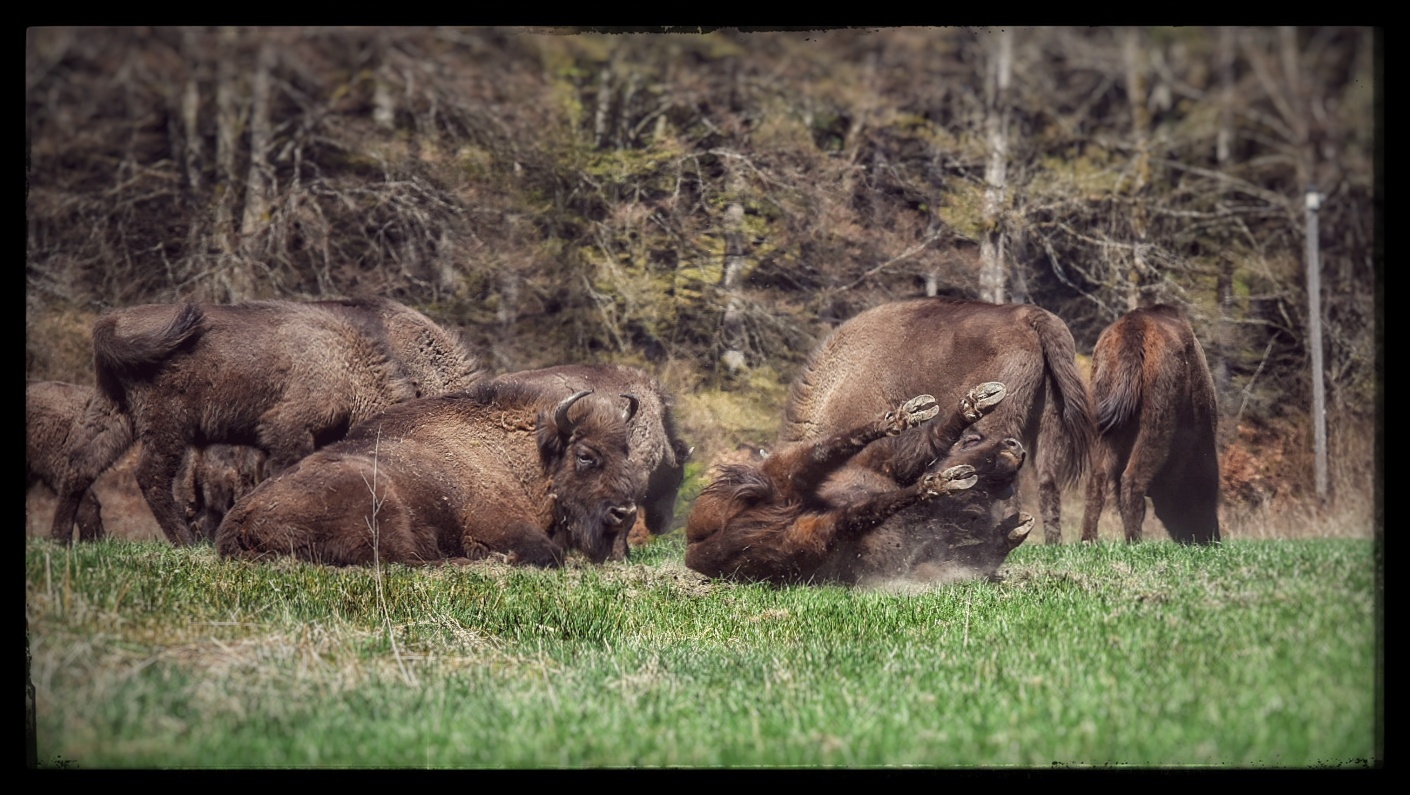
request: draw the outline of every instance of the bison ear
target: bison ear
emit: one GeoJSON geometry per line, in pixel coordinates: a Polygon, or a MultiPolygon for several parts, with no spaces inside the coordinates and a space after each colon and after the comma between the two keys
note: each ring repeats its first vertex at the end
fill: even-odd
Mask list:
{"type": "Polygon", "coordinates": [[[568,412],[572,405],[585,396],[591,394],[591,390],[584,390],[575,393],[559,402],[554,409],[552,414],[557,434],[561,436],[567,436],[571,434],[573,426],[568,417],[568,412]]]}
{"type": "Polygon", "coordinates": [[[623,413],[623,422],[628,424],[638,411],[640,404],[639,398],[635,395],[630,393],[624,393],[620,395],[628,401],[628,405],[623,413]]]}

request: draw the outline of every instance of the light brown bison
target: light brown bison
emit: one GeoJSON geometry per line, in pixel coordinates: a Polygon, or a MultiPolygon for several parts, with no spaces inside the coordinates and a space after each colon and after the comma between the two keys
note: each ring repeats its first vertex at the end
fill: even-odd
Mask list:
{"type": "Polygon", "coordinates": [[[514,564],[560,566],[569,550],[577,550],[596,563],[615,557],[616,537],[627,532],[635,518],[641,475],[628,462],[631,425],[639,401],[634,397],[579,392],[567,397],[533,384],[483,383],[466,392],[402,403],[358,426],[343,440],[318,451],[259,485],[230,510],[216,533],[216,548],[223,557],[257,559],[286,555],[322,564],[347,565],[400,562],[412,565],[499,556],[514,564]]]}
{"type": "Polygon", "coordinates": [[[1184,312],[1173,306],[1161,304],[1129,311],[1101,333],[1094,349],[1091,388],[1097,411],[1098,436],[1094,451],[1082,529],[1083,541],[1096,541],[1098,521],[1108,490],[1114,490],[1127,542],[1141,541],[1147,495],[1170,536],[1178,542],[1207,544],[1220,541],[1218,510],[1220,474],[1216,443],[1218,416],[1214,385],[1204,353],[1184,312]]]}
{"type": "Polygon", "coordinates": [[[680,438],[674,415],[674,399],[659,380],[639,368],[610,364],[570,364],[499,375],[493,381],[538,384],[557,392],[562,398],[580,391],[592,391],[608,394],[634,394],[641,402],[633,423],[629,461],[643,473],[643,493],[637,496],[638,518],[630,533],[620,536],[620,543],[640,546],[652,537],[669,531],[674,518],[676,501],[690,449],[680,438]]]}
{"type": "Polygon", "coordinates": [[[994,501],[1008,491],[1026,455],[1017,439],[988,440],[968,429],[1004,398],[1004,385],[988,382],[962,397],[957,410],[943,421],[924,422],[940,412],[934,398],[926,394],[912,399],[868,423],[818,440],[785,444],[757,465],[724,465],[695,501],[687,523],[687,566],[708,576],[780,583],[834,583],[868,585],[895,578],[933,582],[953,579],[960,568],[971,575],[974,563],[954,548],[972,545],[971,535],[1004,552],[985,574],[992,574],[1009,550],[1021,543],[1033,525],[1030,517],[1017,517],[1002,522],[986,521],[994,501]],[[920,504],[931,516],[919,536],[888,529],[887,519],[920,504]],[[905,486],[883,472],[917,472],[905,486]]]}
{"type": "Polygon", "coordinates": [[[1075,343],[1067,326],[1054,314],[1036,306],[935,297],[903,300],[872,307],[840,325],[812,351],[806,364],[792,386],[779,439],[781,443],[818,439],[845,429],[916,394],[933,394],[942,405],[954,405],[972,384],[991,378],[1008,387],[1004,403],[977,423],[975,430],[990,439],[1017,438],[1035,459],[1040,511],[1047,543],[1061,541],[1060,500],[1062,489],[1075,483],[1084,472],[1095,432],[1089,395],[1075,363],[1075,343]]]}
{"type": "Polygon", "coordinates": [[[313,302],[266,301],[232,305],[180,304],[138,306],[107,312],[93,325],[94,360],[100,396],[89,404],[70,455],[69,477],[62,486],[52,528],[54,539],[67,540],[82,493],[123,451],[102,443],[114,411],[129,418],[135,436],[143,446],[137,469],[137,481],[162,531],[173,544],[188,544],[196,540],[174,502],[173,485],[187,448],[220,444],[249,445],[266,453],[269,472],[278,472],[320,446],[341,438],[353,424],[432,389],[463,390],[481,374],[461,345],[423,315],[384,298],[363,301],[313,302]]]}

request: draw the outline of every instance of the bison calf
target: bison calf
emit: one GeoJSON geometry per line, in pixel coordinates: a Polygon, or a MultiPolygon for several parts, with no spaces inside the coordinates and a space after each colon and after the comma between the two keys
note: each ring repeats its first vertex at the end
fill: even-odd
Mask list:
{"type": "MultiPolygon", "coordinates": [[[[69,450],[82,432],[77,423],[94,395],[92,387],[56,381],[37,381],[26,384],[26,458],[27,468],[26,489],[38,481],[59,495],[69,470],[69,450]]],[[[81,540],[95,540],[105,537],[100,504],[90,487],[85,486],[76,498],[75,519],[81,540]]],[[[130,424],[114,410],[105,415],[103,443],[109,448],[117,448],[114,458],[131,444],[132,434],[130,424]]],[[[73,522],[65,528],[71,539],[73,522]]]]}
{"type": "Polygon", "coordinates": [[[1094,349],[1091,388],[1096,407],[1099,435],[1094,450],[1082,528],[1082,541],[1096,541],[1098,520],[1109,488],[1114,490],[1127,542],[1140,542],[1146,509],[1145,498],[1150,497],[1156,514],[1174,540],[1183,543],[1211,543],[1220,541],[1218,514],[1219,468],[1216,446],[1217,404],[1214,386],[1204,352],[1183,312],[1174,306],[1159,304],[1126,313],[1101,333],[1094,349]]]}
{"type": "Polygon", "coordinates": [[[934,398],[924,395],[910,400],[872,422],[820,440],[783,445],[759,465],[726,465],[696,500],[687,524],[687,566],[706,575],[776,582],[861,582],[870,571],[891,566],[893,555],[885,543],[870,551],[865,540],[872,530],[899,511],[936,497],[956,495],[984,480],[1001,480],[1010,486],[1023,460],[1022,446],[1013,438],[990,444],[977,434],[961,442],[966,429],[999,403],[1006,392],[1001,384],[989,383],[970,391],[947,420],[914,427],[939,414],[934,398]],[[900,486],[894,473],[917,472],[913,482],[900,486]]]}
{"type": "Polygon", "coordinates": [[[639,403],[634,395],[610,396],[581,391],[566,397],[534,384],[484,383],[466,392],[402,403],[356,427],[343,440],[314,453],[258,486],[228,513],[216,533],[216,547],[221,556],[256,560],[281,555],[332,565],[370,564],[375,561],[414,564],[500,555],[512,563],[559,566],[568,550],[578,550],[596,563],[614,556],[617,535],[627,532],[635,518],[640,475],[628,462],[631,425],[639,403]]]}

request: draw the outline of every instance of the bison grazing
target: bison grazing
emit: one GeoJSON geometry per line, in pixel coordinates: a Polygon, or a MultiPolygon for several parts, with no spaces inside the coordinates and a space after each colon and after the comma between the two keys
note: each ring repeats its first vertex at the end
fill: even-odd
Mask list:
{"type": "Polygon", "coordinates": [[[1141,541],[1146,499],[1149,494],[1156,514],[1174,540],[1183,543],[1211,543],[1220,541],[1218,506],[1220,476],[1216,449],[1217,407],[1214,385],[1203,350],[1184,314],[1176,307],[1161,304],[1129,311],[1101,333],[1093,351],[1092,395],[1097,407],[1098,438],[1094,450],[1082,528],[1083,541],[1096,541],[1098,520],[1109,488],[1114,489],[1127,542],[1141,541]]]}
{"type": "Polygon", "coordinates": [[[657,379],[637,368],[611,364],[603,365],[570,364],[497,376],[494,381],[538,384],[565,397],[580,391],[636,395],[640,402],[632,430],[629,460],[643,474],[643,493],[636,498],[641,511],[630,533],[620,537],[621,544],[642,545],[651,537],[669,531],[674,517],[676,500],[684,475],[685,464],[690,451],[678,434],[673,409],[673,397],[657,379]]]}
{"type": "Polygon", "coordinates": [[[1075,362],[1075,343],[1067,326],[1054,314],[1033,305],[1001,304],[937,297],[904,300],[880,305],[858,314],[835,329],[812,353],[791,390],[779,439],[783,443],[817,439],[838,432],[915,394],[933,394],[942,405],[953,405],[970,385],[989,377],[1004,383],[1009,393],[1001,406],[978,422],[975,429],[988,439],[1017,438],[1036,459],[1040,511],[1047,543],[1060,543],[1060,490],[1075,483],[1084,472],[1095,433],[1089,396],[1075,362]]]}
{"type": "Polygon", "coordinates": [[[183,304],[139,306],[111,311],[96,321],[93,332],[94,360],[101,399],[92,401],[81,422],[78,442],[70,451],[70,476],[62,487],[52,529],[54,539],[67,540],[82,493],[123,450],[98,444],[115,411],[127,417],[143,447],[137,469],[138,483],[166,537],[177,545],[196,540],[174,504],[173,483],[188,448],[219,444],[250,445],[268,454],[268,471],[280,471],[318,447],[341,438],[352,425],[430,389],[464,389],[480,375],[464,348],[422,314],[387,300],[300,303],[273,301],[229,305],[183,304]]]}
{"type": "MultiPolygon", "coordinates": [[[[26,384],[26,416],[27,488],[38,482],[59,494],[68,468],[68,453],[76,434],[76,422],[83,413],[94,394],[93,388],[59,381],[37,381],[26,384]]],[[[79,494],[75,512],[79,535],[82,540],[97,540],[105,536],[99,501],[90,488],[85,487],[79,494]]],[[[114,459],[131,444],[131,427],[120,414],[114,412],[108,415],[104,428],[108,431],[100,442],[117,449],[112,455],[114,459]]],[[[70,535],[73,527],[72,519],[67,527],[70,535]]]]}
{"type": "MultiPolygon", "coordinates": [[[[930,395],[915,397],[867,424],[819,440],[783,445],[759,465],[725,465],[697,498],[687,523],[687,566],[708,576],[783,583],[799,582],[865,584],[894,576],[939,579],[957,558],[943,531],[912,539],[885,529],[885,520],[918,503],[927,503],[926,510],[943,518],[951,515],[950,501],[974,487],[984,510],[1009,488],[1023,462],[1025,453],[1017,440],[988,441],[968,428],[1004,398],[1003,385],[989,382],[969,392],[945,421],[924,422],[940,411],[930,395]],[[883,473],[885,469],[920,472],[913,482],[904,486],[883,473]]],[[[1033,520],[1024,517],[986,527],[1006,552],[1025,538],[1033,520]]],[[[955,519],[980,530],[967,503],[955,519]]],[[[944,523],[937,521],[926,526],[933,529],[944,523]]]]}
{"type": "Polygon", "coordinates": [[[635,518],[641,476],[627,461],[637,397],[579,392],[565,397],[534,384],[484,383],[462,393],[403,403],[357,427],[343,440],[318,451],[259,485],[227,514],[216,534],[216,549],[224,557],[261,559],[285,554],[316,563],[346,565],[394,562],[413,564],[503,556],[512,563],[560,566],[568,550],[579,550],[595,563],[615,557],[616,536],[627,533],[635,518]]]}

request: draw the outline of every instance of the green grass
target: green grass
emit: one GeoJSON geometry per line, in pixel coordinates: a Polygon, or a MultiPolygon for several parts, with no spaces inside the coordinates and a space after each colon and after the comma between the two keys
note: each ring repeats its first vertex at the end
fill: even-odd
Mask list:
{"type": "Polygon", "coordinates": [[[970,582],[909,594],[710,583],[682,566],[682,541],[665,537],[624,564],[545,571],[492,564],[436,569],[384,568],[344,570],[284,562],[260,565],[220,561],[209,546],[178,550],[160,542],[108,541],[65,549],[40,538],[26,541],[26,612],[40,764],[49,767],[609,767],[648,766],[1043,767],[1074,765],[1289,767],[1369,765],[1376,751],[1379,707],[1374,543],[1363,539],[1229,542],[1218,548],[1186,548],[1167,542],[1019,547],[1007,562],[1003,583],[970,582]]]}

